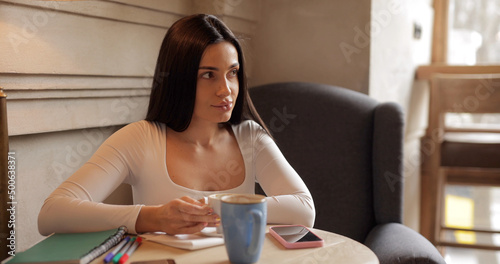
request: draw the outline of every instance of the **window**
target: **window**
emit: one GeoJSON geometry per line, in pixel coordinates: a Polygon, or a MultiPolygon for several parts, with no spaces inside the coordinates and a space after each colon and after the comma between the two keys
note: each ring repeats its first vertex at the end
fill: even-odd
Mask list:
{"type": "Polygon", "coordinates": [[[454,65],[500,64],[500,0],[449,0],[448,34],[447,59],[447,64],[454,65]]]}

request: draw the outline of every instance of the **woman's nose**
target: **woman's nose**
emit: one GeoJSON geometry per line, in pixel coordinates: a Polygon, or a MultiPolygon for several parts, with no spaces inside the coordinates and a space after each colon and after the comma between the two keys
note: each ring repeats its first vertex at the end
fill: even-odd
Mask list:
{"type": "Polygon", "coordinates": [[[224,80],[221,82],[217,91],[217,96],[220,97],[226,97],[230,95],[231,94],[230,83],[225,77],[224,80]]]}

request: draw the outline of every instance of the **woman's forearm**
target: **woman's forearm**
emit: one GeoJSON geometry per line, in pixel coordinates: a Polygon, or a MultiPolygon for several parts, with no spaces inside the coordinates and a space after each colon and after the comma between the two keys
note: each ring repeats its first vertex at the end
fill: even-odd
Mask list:
{"type": "Polygon", "coordinates": [[[267,222],[273,224],[300,224],[311,228],[314,224],[315,218],[315,209],[312,198],[308,195],[304,194],[294,194],[290,195],[286,195],[272,196],[267,198],[268,206],[268,217],[267,222]]]}
{"type": "Polygon", "coordinates": [[[157,216],[156,218],[158,207],[156,206],[143,206],[140,211],[137,218],[135,229],[137,233],[153,232],[156,231],[160,230],[158,220],[157,216]]]}
{"type": "Polygon", "coordinates": [[[141,205],[112,205],[94,202],[66,196],[51,195],[44,203],[38,217],[38,224],[39,232],[43,235],[49,235],[53,233],[96,232],[116,228],[120,226],[126,226],[129,233],[136,233],[135,229],[137,217],[141,209],[141,205]]]}

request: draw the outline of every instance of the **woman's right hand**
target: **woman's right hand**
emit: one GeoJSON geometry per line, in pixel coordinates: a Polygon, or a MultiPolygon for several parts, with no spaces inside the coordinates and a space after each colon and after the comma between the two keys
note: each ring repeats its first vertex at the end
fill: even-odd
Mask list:
{"type": "Polygon", "coordinates": [[[171,235],[178,234],[190,234],[198,232],[207,226],[216,226],[221,223],[218,215],[214,214],[212,209],[207,205],[187,196],[181,198],[175,199],[166,204],[159,206],[143,206],[136,221],[136,232],[139,233],[161,231],[171,235]]]}

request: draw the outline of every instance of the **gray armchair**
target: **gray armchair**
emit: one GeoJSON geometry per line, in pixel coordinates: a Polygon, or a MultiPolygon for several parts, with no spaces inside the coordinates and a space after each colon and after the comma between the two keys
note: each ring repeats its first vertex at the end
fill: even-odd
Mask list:
{"type": "Polygon", "coordinates": [[[396,103],[379,103],[363,94],[343,88],[319,84],[303,83],[278,83],[251,88],[249,91],[254,104],[287,159],[303,179],[313,195],[317,213],[315,227],[346,236],[365,244],[377,255],[381,264],[388,263],[445,263],[436,248],[420,234],[402,224],[403,174],[403,113],[396,103]]]}

